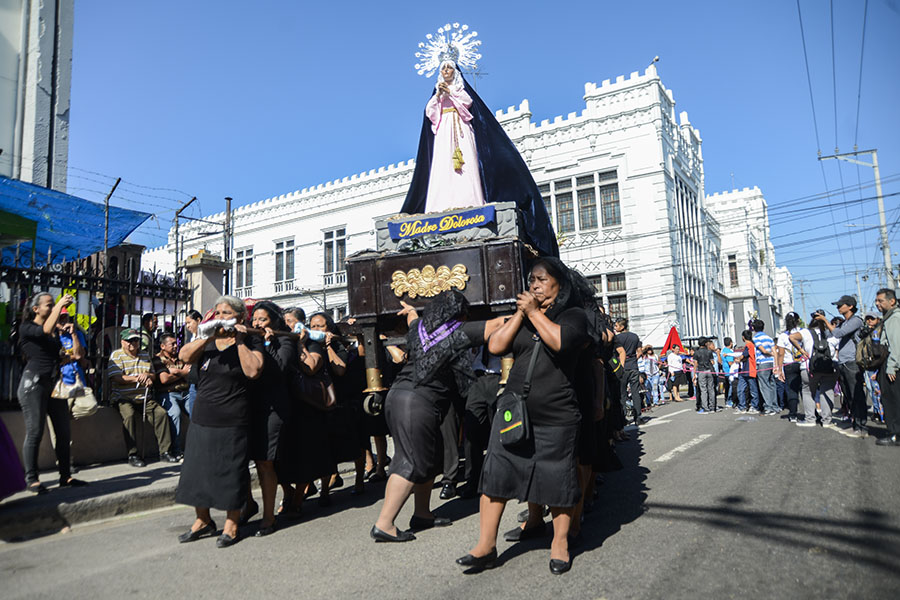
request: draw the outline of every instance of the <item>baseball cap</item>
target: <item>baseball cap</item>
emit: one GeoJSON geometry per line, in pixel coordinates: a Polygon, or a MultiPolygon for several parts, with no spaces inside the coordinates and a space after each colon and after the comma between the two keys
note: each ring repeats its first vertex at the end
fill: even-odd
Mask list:
{"type": "Polygon", "coordinates": [[[799,320],[800,318],[799,314],[795,312],[791,311],[785,315],[785,318],[790,317],[796,320],[799,320]]]}
{"type": "Polygon", "coordinates": [[[876,319],[880,318],[880,316],[874,312],[870,311],[865,314],[865,319],[876,319]]]}
{"type": "Polygon", "coordinates": [[[842,295],[838,301],[832,303],[833,305],[838,306],[845,304],[852,307],[857,307],[857,300],[853,296],[847,295],[842,295]]]}
{"type": "Polygon", "coordinates": [[[121,332],[120,336],[121,340],[128,340],[141,337],[140,333],[132,329],[126,329],[121,332]]]}

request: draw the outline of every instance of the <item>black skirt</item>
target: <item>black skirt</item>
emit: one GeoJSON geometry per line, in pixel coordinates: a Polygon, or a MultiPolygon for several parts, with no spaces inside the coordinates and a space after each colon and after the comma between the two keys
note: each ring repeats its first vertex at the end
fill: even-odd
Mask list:
{"type": "Polygon", "coordinates": [[[251,421],[249,433],[249,458],[255,461],[275,461],[278,453],[283,422],[282,417],[273,409],[251,412],[251,421]]]}
{"type": "Polygon", "coordinates": [[[327,477],[337,472],[337,466],[332,454],[328,430],[326,413],[301,402],[295,406],[290,420],[282,426],[281,442],[275,464],[276,472],[279,483],[300,484],[308,483],[320,478],[327,477]]]}
{"type": "Polygon", "coordinates": [[[391,474],[396,474],[415,484],[428,482],[434,479],[443,469],[443,440],[440,429],[442,418],[442,411],[434,402],[412,390],[392,388],[388,394],[385,404],[385,417],[394,441],[394,454],[391,464],[391,474]]]}
{"type": "Polygon", "coordinates": [[[335,409],[326,413],[328,426],[329,436],[333,458],[337,463],[355,461],[361,454],[364,449],[369,447],[368,438],[364,431],[362,420],[362,407],[346,404],[339,404],[335,409]]]}
{"type": "Polygon", "coordinates": [[[250,488],[250,477],[248,469],[248,436],[246,427],[210,427],[191,423],[187,435],[186,450],[175,498],[176,502],[196,507],[226,510],[240,510],[247,499],[250,488]]]}
{"type": "Polygon", "coordinates": [[[482,472],[480,492],[494,498],[516,499],[553,507],[571,507],[578,503],[580,492],[576,470],[577,465],[576,452],[579,426],[545,426],[533,425],[531,438],[520,446],[513,449],[504,446],[499,440],[499,426],[492,427],[482,472]]]}

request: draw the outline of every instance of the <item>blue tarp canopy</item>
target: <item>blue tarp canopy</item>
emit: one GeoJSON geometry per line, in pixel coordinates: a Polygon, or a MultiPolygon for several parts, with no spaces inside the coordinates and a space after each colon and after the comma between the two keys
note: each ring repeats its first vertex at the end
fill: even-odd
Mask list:
{"type": "MultiPolygon", "coordinates": [[[[36,254],[39,259],[45,259],[49,248],[54,262],[75,260],[78,256],[85,257],[103,249],[104,239],[104,205],[39,186],[0,176],[0,210],[37,222],[36,239],[36,254]]],[[[119,244],[133,231],[152,215],[147,213],[110,206],[108,246],[113,247],[119,244]]],[[[27,257],[31,255],[31,242],[27,241],[20,246],[20,256],[27,257]]],[[[12,249],[6,248],[2,253],[9,253],[12,249]]]]}

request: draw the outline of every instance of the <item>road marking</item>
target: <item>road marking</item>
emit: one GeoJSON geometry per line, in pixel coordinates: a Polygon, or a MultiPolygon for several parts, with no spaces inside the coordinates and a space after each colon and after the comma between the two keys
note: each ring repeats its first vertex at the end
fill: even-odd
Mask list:
{"type": "Polygon", "coordinates": [[[671,423],[671,421],[669,420],[665,420],[659,419],[661,420],[653,420],[648,422],[641,425],[641,428],[651,427],[652,426],[662,424],[671,423]]]}
{"type": "Polygon", "coordinates": [[[687,412],[692,412],[693,410],[694,409],[684,409],[665,415],[664,419],[665,418],[670,418],[676,415],[687,412]]]}
{"type": "Polygon", "coordinates": [[[702,434],[697,437],[683,444],[655,459],[655,462],[666,462],[672,459],[676,454],[684,452],[690,448],[700,443],[711,436],[713,434],[702,434]]]}

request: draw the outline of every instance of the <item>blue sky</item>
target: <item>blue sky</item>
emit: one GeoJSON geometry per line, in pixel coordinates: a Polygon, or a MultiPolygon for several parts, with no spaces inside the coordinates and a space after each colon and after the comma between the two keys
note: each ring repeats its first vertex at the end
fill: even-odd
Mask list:
{"type": "MultiPolygon", "coordinates": [[[[895,106],[900,90],[896,58],[900,52],[900,0],[869,0],[860,86],[860,58],[865,0],[834,0],[834,54],[829,1],[800,0],[818,130],[814,126],[796,1],[720,2],[456,2],[451,10],[426,2],[255,2],[213,1],[136,3],[107,0],[79,0],[75,10],[69,182],[69,192],[99,202],[117,177],[124,178],[113,202],[157,215],[131,238],[148,246],[160,246],[179,206],[193,195],[200,199],[186,214],[197,217],[223,210],[225,196],[232,196],[237,206],[414,157],[423,108],[434,84],[414,72],[416,44],[444,22],[469,23],[483,41],[479,95],[495,110],[529,99],[534,121],[583,110],[583,84],[644,70],[656,54],[661,81],[674,92],[677,111],[686,110],[702,137],[707,192],[758,185],[772,209],[772,233],[778,263],[789,266],[797,279],[804,279],[808,311],[857,289],[853,272],[882,266],[877,231],[845,226],[877,224],[877,210],[874,197],[872,186],[812,201],[795,203],[830,189],[872,184],[872,169],[816,160],[816,154],[877,147],[885,195],[900,193],[900,126],[895,106]]],[[[900,258],[900,195],[884,198],[896,265],[900,258]]],[[[879,277],[871,272],[862,284],[864,297],[872,297],[879,277]]],[[[795,285],[796,307],[801,309],[800,288],[795,285]]]]}

